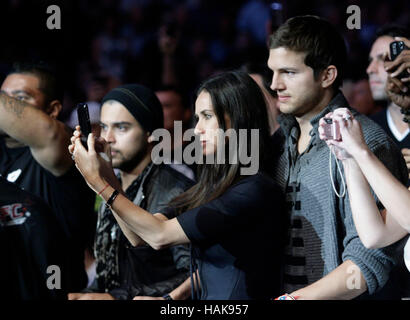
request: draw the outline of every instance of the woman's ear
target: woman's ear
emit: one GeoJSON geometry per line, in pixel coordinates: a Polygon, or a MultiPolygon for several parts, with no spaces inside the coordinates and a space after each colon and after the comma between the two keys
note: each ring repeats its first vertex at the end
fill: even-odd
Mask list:
{"type": "Polygon", "coordinates": [[[322,86],[323,88],[327,88],[331,86],[335,81],[338,74],[336,66],[332,65],[329,65],[326,69],[322,71],[321,76],[321,80],[322,86]]]}

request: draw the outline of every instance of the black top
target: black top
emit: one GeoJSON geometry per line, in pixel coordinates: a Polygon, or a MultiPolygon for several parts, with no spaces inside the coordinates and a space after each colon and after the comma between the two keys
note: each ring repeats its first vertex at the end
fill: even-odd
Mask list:
{"type": "Polygon", "coordinates": [[[387,121],[387,111],[388,110],[384,109],[383,110],[371,116],[370,117],[370,118],[382,127],[389,136],[389,137],[393,139],[393,140],[400,149],[406,148],[410,148],[410,134],[407,134],[407,135],[403,140],[399,141],[397,139],[391,131],[387,121]]]}
{"type": "Polygon", "coordinates": [[[281,274],[280,268],[284,235],[284,203],[279,189],[272,179],[259,173],[243,179],[229,188],[222,196],[197,208],[188,211],[177,217],[178,221],[192,244],[192,256],[197,263],[200,277],[201,299],[213,300],[268,299],[279,295],[281,274]]]}
{"type": "Polygon", "coordinates": [[[42,199],[49,205],[59,224],[70,244],[67,254],[69,256],[75,270],[73,277],[73,290],[80,290],[85,287],[87,280],[83,262],[84,256],[84,250],[87,243],[91,243],[95,230],[96,216],[94,213],[94,208],[95,194],[86,184],[80,173],[76,169],[74,164],[68,172],[58,178],[42,167],[33,157],[29,147],[7,148],[3,139],[0,139],[0,175],[9,181],[14,183],[21,188],[30,192],[42,199]]]}
{"type": "Polygon", "coordinates": [[[56,221],[49,208],[42,200],[0,177],[0,254],[1,258],[0,269],[0,281],[1,285],[0,296],[1,300],[6,299],[18,300],[39,299],[64,299],[66,283],[65,278],[66,272],[62,257],[65,253],[61,249],[63,244],[60,237],[61,232],[56,221]],[[50,266],[58,266],[62,278],[58,280],[58,272],[54,269],[46,270],[50,266]],[[47,285],[48,281],[52,285],[49,289],[47,285]]]}

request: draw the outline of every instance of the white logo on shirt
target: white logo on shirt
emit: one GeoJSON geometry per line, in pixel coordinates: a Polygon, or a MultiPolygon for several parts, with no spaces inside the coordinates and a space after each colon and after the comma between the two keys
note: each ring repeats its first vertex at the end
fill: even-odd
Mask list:
{"type": "Polygon", "coordinates": [[[7,179],[8,181],[13,183],[17,180],[20,175],[22,171],[21,169],[18,169],[8,174],[7,179]]]}

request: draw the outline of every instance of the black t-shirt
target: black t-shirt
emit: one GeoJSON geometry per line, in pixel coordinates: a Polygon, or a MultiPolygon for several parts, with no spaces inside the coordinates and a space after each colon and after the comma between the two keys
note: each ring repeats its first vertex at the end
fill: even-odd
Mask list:
{"type": "Polygon", "coordinates": [[[67,256],[71,261],[73,265],[73,285],[72,290],[80,290],[84,288],[87,282],[87,278],[84,267],[84,250],[87,244],[92,243],[95,231],[96,217],[94,210],[95,194],[88,186],[80,174],[73,165],[68,172],[61,176],[57,177],[47,170],[42,167],[33,157],[29,147],[7,148],[3,139],[0,139],[0,175],[9,181],[30,192],[44,200],[46,204],[50,207],[66,237],[70,244],[68,248],[67,256]]]}
{"type": "Polygon", "coordinates": [[[185,212],[177,217],[178,221],[191,242],[192,246],[192,255],[198,266],[201,288],[201,299],[214,300],[268,299],[280,295],[281,273],[281,264],[285,227],[284,223],[285,219],[284,200],[279,189],[275,184],[272,179],[259,173],[243,179],[229,188],[222,196],[199,207],[185,212]]]}
{"type": "Polygon", "coordinates": [[[66,271],[62,258],[65,253],[60,249],[65,245],[60,237],[61,231],[54,216],[49,208],[41,199],[9,182],[0,177],[0,254],[1,258],[0,269],[0,281],[1,285],[0,296],[1,300],[64,299],[66,294],[64,290],[66,283],[64,278],[66,271]],[[53,268],[47,271],[49,266],[59,266],[59,271],[53,268]],[[48,281],[52,287],[46,286],[48,281]],[[61,279],[57,279],[58,275],[61,275],[61,279]]]}

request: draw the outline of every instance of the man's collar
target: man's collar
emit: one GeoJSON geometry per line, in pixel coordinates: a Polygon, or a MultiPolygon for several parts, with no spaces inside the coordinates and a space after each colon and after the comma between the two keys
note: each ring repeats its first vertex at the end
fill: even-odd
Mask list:
{"type": "MultiPolygon", "coordinates": [[[[144,182],[146,177],[152,172],[154,165],[155,164],[151,161],[143,170],[133,181],[127,189],[127,191],[130,187],[134,187],[134,185],[138,183],[142,180],[142,182],[144,182]]],[[[122,182],[121,176],[121,172],[119,169],[116,174],[116,175],[119,180],[121,184],[122,182]]]]}
{"type": "Polygon", "coordinates": [[[325,108],[317,115],[312,118],[310,122],[313,128],[314,127],[318,127],[319,120],[323,117],[330,112],[333,112],[335,109],[343,107],[349,107],[349,105],[346,99],[340,90],[339,90],[333,98],[325,108]]]}

